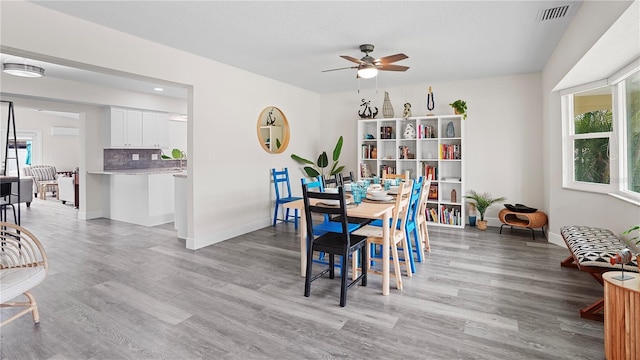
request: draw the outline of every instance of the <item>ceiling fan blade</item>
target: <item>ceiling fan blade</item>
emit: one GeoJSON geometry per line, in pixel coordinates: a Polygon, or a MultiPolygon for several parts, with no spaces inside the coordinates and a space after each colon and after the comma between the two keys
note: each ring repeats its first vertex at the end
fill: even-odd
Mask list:
{"type": "Polygon", "coordinates": [[[345,55],[341,55],[340,57],[349,61],[359,64],[363,63],[362,62],[361,60],[350,56],[345,55]]]}
{"type": "Polygon", "coordinates": [[[327,72],[339,70],[350,69],[355,69],[359,68],[356,66],[352,66],[354,67],[347,67],[331,69],[325,70],[320,71],[322,72],[327,72]]]}
{"type": "Polygon", "coordinates": [[[384,71],[405,71],[409,69],[410,68],[406,66],[394,65],[380,65],[378,68],[379,70],[384,71]]]}
{"type": "Polygon", "coordinates": [[[409,57],[408,56],[402,53],[392,55],[380,58],[381,59],[379,59],[375,61],[378,62],[382,64],[388,64],[402,60],[406,59],[409,57]]]}

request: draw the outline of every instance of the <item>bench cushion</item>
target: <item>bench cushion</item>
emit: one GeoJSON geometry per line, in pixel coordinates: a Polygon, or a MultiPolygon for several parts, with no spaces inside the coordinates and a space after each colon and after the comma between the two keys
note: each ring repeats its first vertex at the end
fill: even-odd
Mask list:
{"type": "Polygon", "coordinates": [[[42,266],[35,267],[0,269],[0,303],[4,303],[16,297],[38,285],[46,277],[46,269],[42,266]]]}
{"type": "MultiPolygon", "coordinates": [[[[561,234],[574,257],[577,261],[579,266],[598,267],[602,268],[621,269],[623,265],[619,264],[611,265],[609,259],[627,247],[617,236],[607,229],[585,226],[574,226],[563,226],[561,229],[561,234]]],[[[635,255],[630,262],[623,267],[626,270],[638,272],[638,266],[635,255]]]]}

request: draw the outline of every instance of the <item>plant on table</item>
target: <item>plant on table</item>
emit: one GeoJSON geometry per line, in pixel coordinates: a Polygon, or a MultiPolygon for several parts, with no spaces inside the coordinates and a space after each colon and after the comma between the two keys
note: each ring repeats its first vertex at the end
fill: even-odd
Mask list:
{"type": "MultiPolygon", "coordinates": [[[[318,157],[316,162],[306,159],[294,154],[291,155],[291,158],[301,164],[308,165],[303,167],[305,172],[310,178],[324,176],[325,169],[329,166],[328,154],[324,150],[318,157]]],[[[334,148],[332,155],[332,165],[330,169],[329,175],[335,175],[341,172],[344,168],[344,166],[339,166],[339,159],[343,142],[343,137],[340,136],[334,148]]]]}
{"type": "Polygon", "coordinates": [[[501,197],[493,198],[493,196],[488,193],[479,193],[471,189],[468,194],[464,197],[473,201],[477,210],[480,215],[480,219],[477,225],[479,230],[485,230],[488,222],[484,220],[484,216],[487,209],[492,205],[496,203],[504,202],[506,199],[505,197],[501,197]]]}
{"type": "Polygon", "coordinates": [[[623,235],[623,241],[638,255],[640,255],[640,224],[634,225],[622,233],[623,235]]]}

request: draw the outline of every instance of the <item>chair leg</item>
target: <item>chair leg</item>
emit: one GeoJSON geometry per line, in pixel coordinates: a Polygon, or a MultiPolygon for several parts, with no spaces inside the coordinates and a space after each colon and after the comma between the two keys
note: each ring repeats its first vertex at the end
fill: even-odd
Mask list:
{"type": "Polygon", "coordinates": [[[422,237],[420,233],[419,228],[420,227],[416,226],[413,231],[414,233],[415,247],[417,255],[417,261],[421,263],[423,262],[423,252],[422,241],[422,237]]]}
{"type": "Polygon", "coordinates": [[[405,233],[405,237],[402,243],[402,246],[404,254],[404,259],[405,265],[407,272],[407,276],[412,278],[412,274],[415,270],[414,269],[413,256],[411,247],[411,243],[410,239],[406,237],[405,233]]]}
{"type": "MultiPolygon", "coordinates": [[[[343,272],[343,276],[341,276],[341,285],[340,302],[340,306],[345,308],[346,304],[347,288],[348,278],[347,280],[348,274],[348,262],[347,257],[346,255],[341,257],[341,269],[343,272]]],[[[333,259],[333,254],[331,256],[333,259]]]]}
{"type": "MultiPolygon", "coordinates": [[[[400,268],[399,260],[399,256],[396,242],[392,242],[391,247],[392,259],[394,267],[394,273],[396,280],[396,286],[400,291],[403,287],[402,282],[402,276],[400,268]]],[[[411,273],[410,268],[405,257],[405,264],[407,271],[409,277],[411,273]]],[[[406,256],[406,249],[405,254],[406,256]]]]}
{"type": "MultiPolygon", "coordinates": [[[[366,244],[360,248],[360,256],[361,254],[360,261],[361,265],[364,269],[364,265],[367,261],[368,253],[366,244]]],[[[368,271],[363,270],[363,274],[361,282],[362,287],[367,285],[367,281],[368,271]]]]}
{"type": "Polygon", "coordinates": [[[334,279],[335,275],[335,261],[334,254],[329,254],[329,262],[330,272],[329,270],[330,279],[334,279]]]}
{"type": "Polygon", "coordinates": [[[294,219],[294,226],[295,230],[298,230],[299,216],[297,207],[294,211],[295,218],[294,219]]]}
{"type": "Polygon", "coordinates": [[[277,221],[277,219],[278,209],[279,205],[277,201],[276,202],[274,211],[273,222],[272,226],[275,226],[277,221]]]}
{"type": "Polygon", "coordinates": [[[412,232],[405,230],[405,240],[403,244],[403,248],[405,256],[405,262],[407,258],[407,254],[409,254],[408,259],[411,266],[410,267],[412,273],[415,272],[415,264],[413,258],[413,252],[410,233],[412,232]]]}
{"type": "MultiPolygon", "coordinates": [[[[358,264],[358,259],[357,257],[352,255],[351,260],[352,258],[352,266],[351,264],[352,270],[352,280],[355,280],[357,277],[359,272],[358,269],[359,269],[358,264]]],[[[364,262],[361,262],[361,264],[364,264],[364,262]]]]}
{"type": "Polygon", "coordinates": [[[305,279],[305,285],[304,296],[309,298],[310,294],[311,279],[312,269],[312,265],[313,251],[311,247],[311,244],[308,244],[307,257],[307,264],[305,279]]]}
{"type": "Polygon", "coordinates": [[[429,236],[427,224],[425,222],[423,225],[423,239],[424,251],[431,253],[429,252],[431,252],[429,236]]]}

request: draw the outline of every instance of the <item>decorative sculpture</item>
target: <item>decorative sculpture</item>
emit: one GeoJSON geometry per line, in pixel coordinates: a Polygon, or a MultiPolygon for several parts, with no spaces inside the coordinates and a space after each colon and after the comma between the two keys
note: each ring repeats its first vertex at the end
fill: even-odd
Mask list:
{"type": "Polygon", "coordinates": [[[407,124],[407,125],[404,131],[404,138],[407,139],[415,139],[416,137],[416,132],[414,127],[413,124],[407,124]]]}
{"type": "Polygon", "coordinates": [[[403,114],[403,118],[407,119],[408,118],[412,116],[411,109],[411,104],[409,103],[405,103],[404,106],[403,114]]]}
{"type": "Polygon", "coordinates": [[[385,91],[385,95],[383,103],[383,116],[386,118],[393,118],[394,114],[394,110],[390,100],[388,92],[385,91]]]}
{"type": "MultiPolygon", "coordinates": [[[[429,112],[433,111],[435,107],[434,96],[431,86],[430,85],[427,95],[427,99],[426,103],[427,109],[429,112]]],[[[428,116],[432,116],[434,114],[430,113],[426,115],[428,116]]]]}
{"type": "Polygon", "coordinates": [[[365,99],[362,99],[362,103],[360,106],[363,108],[361,112],[357,112],[361,119],[372,119],[376,117],[378,113],[378,109],[377,107],[373,108],[375,109],[373,112],[369,101],[365,99]]]}

